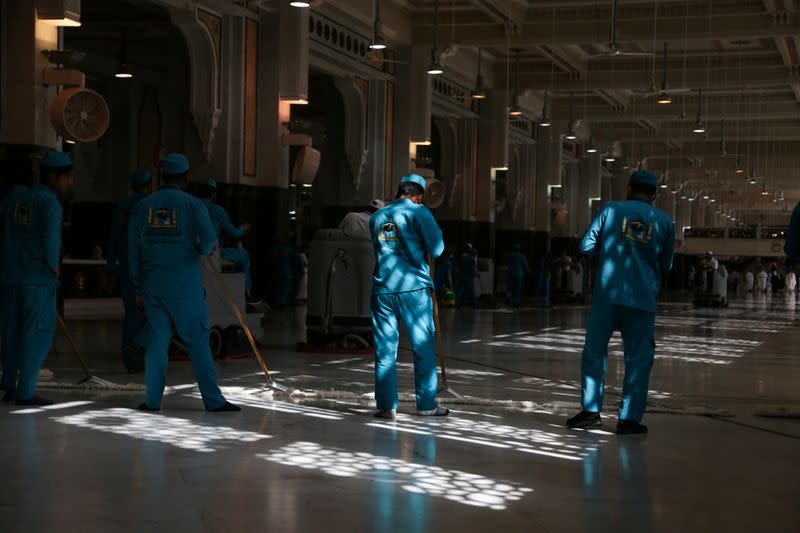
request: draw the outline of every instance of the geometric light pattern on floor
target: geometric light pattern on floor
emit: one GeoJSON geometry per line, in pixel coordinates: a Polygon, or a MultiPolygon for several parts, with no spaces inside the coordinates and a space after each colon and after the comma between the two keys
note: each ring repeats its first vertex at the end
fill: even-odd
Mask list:
{"type": "Polygon", "coordinates": [[[373,455],[365,452],[353,452],[335,448],[327,448],[312,442],[296,442],[266,454],[257,454],[259,458],[280,464],[311,470],[319,470],[330,475],[397,484],[405,491],[439,497],[463,504],[503,511],[510,502],[517,501],[533,490],[514,483],[501,482],[480,475],[428,465],[407,462],[399,459],[373,455]]]}
{"type": "Polygon", "coordinates": [[[152,441],[160,442],[182,448],[200,452],[214,452],[217,448],[236,443],[249,443],[268,438],[271,436],[247,431],[241,431],[230,427],[220,426],[201,425],[185,419],[147,413],[127,408],[111,408],[109,409],[88,411],[73,415],[52,418],[60,423],[152,441]]]}
{"type": "MultiPolygon", "coordinates": [[[[727,333],[727,337],[712,338],[684,335],[668,335],[656,336],[656,359],[670,359],[693,363],[728,365],[735,359],[742,357],[762,344],[760,341],[734,338],[727,333]]],[[[549,328],[537,334],[528,334],[517,336],[507,334],[495,336],[490,340],[484,342],[486,346],[547,351],[578,354],[582,353],[585,340],[585,330],[578,328],[562,329],[549,328]]],[[[616,331],[609,342],[609,354],[620,357],[624,355],[621,336],[616,331]]],[[[683,329],[691,329],[691,320],[687,318],[670,317],[658,325],[675,326],[680,324],[683,329]]],[[[479,339],[460,340],[461,344],[472,344],[479,339]]],[[[741,321],[752,327],[751,321],[741,321]]]]}
{"type": "Polygon", "coordinates": [[[443,418],[431,421],[399,415],[395,423],[367,423],[368,426],[391,430],[434,436],[438,439],[451,440],[497,448],[511,449],[516,451],[580,462],[590,451],[596,450],[604,441],[596,439],[587,439],[582,436],[528,428],[520,428],[492,423],[487,421],[458,417],[443,418]]]}

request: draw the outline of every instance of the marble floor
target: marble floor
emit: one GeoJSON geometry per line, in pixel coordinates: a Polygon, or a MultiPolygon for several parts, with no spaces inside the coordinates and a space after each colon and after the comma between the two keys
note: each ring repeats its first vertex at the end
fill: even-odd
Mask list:
{"type": "MultiPolygon", "coordinates": [[[[264,353],[277,381],[294,392],[270,395],[259,390],[264,380],[254,359],[224,360],[217,366],[226,395],[245,409],[239,414],[211,414],[202,410],[187,361],[170,362],[168,394],[158,415],[134,411],[142,393],[88,390],[70,386],[81,377],[64,339],[59,336],[46,365],[55,374],[40,391],[59,402],[43,410],[0,404],[0,464],[4,473],[0,499],[0,532],[321,531],[437,532],[454,531],[699,532],[800,531],[800,353],[795,300],[762,296],[734,301],[728,309],[697,309],[686,303],[688,296],[675,294],[664,305],[657,324],[658,349],[652,375],[647,437],[618,437],[612,433],[623,367],[618,339],[613,341],[608,364],[608,398],[604,428],[591,431],[567,430],[562,422],[578,408],[579,363],[587,306],[442,312],[442,325],[450,388],[441,401],[453,409],[452,417],[436,420],[411,416],[413,404],[403,402],[397,422],[378,422],[370,416],[371,360],[367,355],[296,353],[293,344],[303,336],[301,308],[271,314],[265,322],[264,353]]],[[[118,384],[142,382],[121,372],[116,347],[120,333],[114,305],[97,305],[91,314],[79,306],[68,306],[67,323],[96,374],[118,384]]],[[[400,387],[405,399],[412,391],[409,349],[401,348],[400,387]]]]}

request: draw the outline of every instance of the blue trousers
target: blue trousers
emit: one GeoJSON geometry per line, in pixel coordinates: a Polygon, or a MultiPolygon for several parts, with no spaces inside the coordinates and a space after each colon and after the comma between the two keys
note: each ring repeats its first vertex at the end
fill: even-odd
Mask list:
{"type": "Polygon", "coordinates": [[[511,276],[508,279],[508,284],[507,297],[515,308],[520,306],[523,281],[523,277],[511,276]]]}
{"type": "Polygon", "coordinates": [[[378,409],[396,409],[398,405],[396,366],[399,337],[398,321],[402,321],[412,346],[415,378],[416,405],[418,410],[431,410],[436,408],[437,375],[436,370],[436,341],[431,290],[426,288],[410,292],[372,295],[371,314],[373,332],[375,344],[375,396],[378,409]]]}
{"type": "Polygon", "coordinates": [[[239,248],[221,248],[220,253],[222,259],[233,263],[238,271],[242,271],[245,275],[245,289],[247,294],[249,294],[251,289],[250,264],[249,254],[246,250],[239,248]]]}
{"type": "Polygon", "coordinates": [[[142,312],[136,305],[136,291],[128,281],[121,278],[120,283],[124,308],[123,330],[122,332],[121,349],[124,364],[127,369],[136,369],[140,363],[131,356],[131,347],[135,345],[143,348],[147,346],[145,324],[145,318],[142,312]]]}
{"type": "Polygon", "coordinates": [[[461,306],[465,297],[471,302],[474,307],[477,307],[479,302],[476,294],[475,285],[475,279],[471,277],[468,279],[460,279],[456,291],[456,306],[459,307],[461,306]]]}
{"type": "Polygon", "coordinates": [[[24,400],[32,398],[35,394],[40,369],[48,354],[52,343],[56,325],[56,306],[57,282],[45,285],[5,286],[0,291],[2,310],[2,353],[3,373],[0,388],[9,391],[16,390],[16,398],[24,400]]]}
{"type": "Polygon", "coordinates": [[[210,327],[206,304],[202,297],[194,298],[163,298],[145,295],[144,302],[148,343],[145,355],[146,403],[149,408],[160,408],[163,391],[165,387],[168,356],[167,352],[173,333],[177,333],[188,350],[196,379],[206,408],[211,409],[222,406],[226,401],[218,387],[215,365],[209,348],[209,335],[210,327]]]}
{"type": "Polygon", "coordinates": [[[640,422],[645,413],[650,375],[655,353],[655,314],[629,307],[599,302],[592,306],[586,331],[586,338],[582,358],[582,406],[586,411],[598,412],[602,411],[608,344],[615,329],[620,331],[623,340],[625,369],[621,404],[619,410],[619,419],[640,422]]]}

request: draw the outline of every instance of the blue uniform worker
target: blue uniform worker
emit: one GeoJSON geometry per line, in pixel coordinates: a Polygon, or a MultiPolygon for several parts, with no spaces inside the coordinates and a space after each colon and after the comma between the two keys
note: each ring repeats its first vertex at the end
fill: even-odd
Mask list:
{"type": "Polygon", "coordinates": [[[795,260],[800,259],[800,203],[798,203],[794,209],[791,218],[788,231],[785,238],[784,250],[788,258],[795,260]]]}
{"type": "Polygon", "coordinates": [[[59,195],[63,196],[72,185],[72,161],[66,153],[47,151],[40,163],[40,184],[32,188],[17,185],[10,190],[0,209],[0,276],[2,307],[3,366],[2,387],[7,401],[16,400],[17,405],[48,405],[53,402],[35,395],[39,372],[51,346],[57,320],[56,299],[58,284],[61,242],[62,210],[59,195]]]}
{"type": "Polygon", "coordinates": [[[213,252],[217,240],[205,203],[181,190],[187,186],[188,160],[183,154],[168,154],[162,162],[164,186],[141,200],[132,215],[129,226],[129,261],[131,281],[143,303],[148,339],[148,344],[145,355],[146,399],[138,408],[150,411],[159,411],[165,384],[168,358],[167,351],[173,332],[177,333],[188,349],[195,375],[206,409],[210,411],[231,411],[240,409],[226,401],[219,388],[214,364],[209,346],[210,327],[199,260],[213,252]]]}
{"type": "Polygon", "coordinates": [[[248,251],[237,247],[221,247],[226,240],[240,241],[249,229],[249,223],[236,226],[232,223],[225,209],[215,202],[217,189],[217,183],[213,180],[208,180],[205,184],[206,192],[205,202],[207,206],[212,224],[216,232],[220,247],[220,254],[223,260],[233,263],[236,269],[245,274],[245,289],[247,296],[251,294],[250,260],[248,251]]]}
{"type": "Polygon", "coordinates": [[[524,278],[531,271],[526,256],[522,253],[520,244],[515,244],[509,261],[508,274],[508,291],[507,296],[514,307],[520,307],[521,295],[524,278]]]}
{"type": "Polygon", "coordinates": [[[146,347],[144,316],[136,303],[136,291],[131,282],[128,261],[128,227],[131,214],[139,202],[151,191],[152,176],[146,169],[139,169],[130,174],[129,179],[132,191],[129,197],[122,201],[114,210],[107,256],[107,276],[109,280],[118,279],[124,307],[124,314],[121,348],[124,364],[129,372],[139,372],[143,367],[141,363],[133,354],[140,352],[146,347]]]}
{"type": "Polygon", "coordinates": [[[458,272],[458,282],[456,292],[456,306],[460,308],[465,298],[469,300],[475,308],[479,302],[476,292],[475,279],[479,277],[479,273],[476,254],[471,244],[467,243],[465,246],[465,251],[460,260],[458,272]]]}
{"type": "Polygon", "coordinates": [[[652,205],[656,195],[657,177],[649,172],[637,171],[630,176],[628,201],[607,203],[590,226],[580,244],[581,253],[598,257],[599,261],[592,306],[587,327],[585,345],[582,357],[582,412],[567,422],[570,427],[588,427],[600,424],[608,344],[614,330],[621,331],[624,347],[625,373],[617,433],[646,433],[647,427],[639,424],[645,412],[650,373],[655,353],[654,329],[658,295],[661,279],[672,267],[675,236],[673,219],[652,205]]]}
{"type": "Polygon", "coordinates": [[[432,297],[433,283],[430,276],[428,260],[438,258],[444,250],[442,233],[429,209],[421,204],[427,182],[420,176],[412,174],[403,178],[398,189],[395,202],[375,213],[370,219],[370,230],[376,262],[373,278],[371,314],[376,353],[375,376],[375,396],[379,417],[393,419],[398,405],[396,369],[397,351],[399,339],[398,321],[402,321],[409,336],[413,354],[415,377],[416,407],[419,415],[444,416],[449,410],[437,406],[436,343],[432,297]]]}

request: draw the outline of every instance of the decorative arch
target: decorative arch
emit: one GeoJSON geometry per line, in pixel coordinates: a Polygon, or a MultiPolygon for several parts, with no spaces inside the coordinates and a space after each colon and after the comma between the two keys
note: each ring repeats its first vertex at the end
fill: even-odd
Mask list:
{"type": "Polygon", "coordinates": [[[448,189],[448,207],[454,207],[457,198],[456,191],[459,185],[458,172],[458,133],[454,124],[448,117],[434,116],[433,121],[439,135],[440,161],[439,163],[441,175],[435,177],[443,182],[448,189]]]}
{"type": "Polygon", "coordinates": [[[344,105],[344,114],[345,120],[344,129],[345,153],[352,176],[355,190],[359,191],[368,153],[366,141],[366,133],[367,111],[363,92],[353,78],[335,78],[334,83],[341,95],[344,105]]]}
{"type": "Polygon", "coordinates": [[[190,65],[190,111],[202,144],[205,157],[209,158],[214,146],[215,134],[221,113],[219,102],[219,77],[220,67],[218,59],[219,55],[214,39],[219,40],[219,36],[212,35],[212,30],[218,31],[209,25],[208,20],[202,21],[198,15],[199,9],[192,10],[170,10],[171,20],[179,29],[186,40],[190,65]]]}

